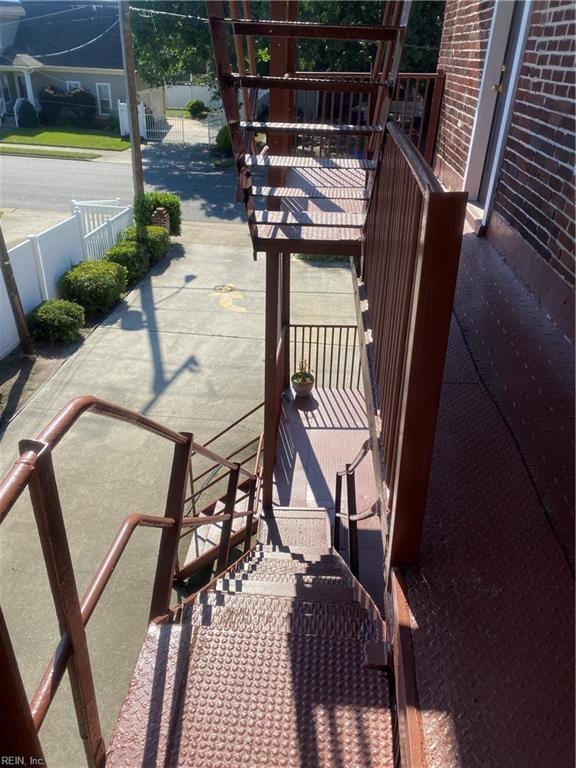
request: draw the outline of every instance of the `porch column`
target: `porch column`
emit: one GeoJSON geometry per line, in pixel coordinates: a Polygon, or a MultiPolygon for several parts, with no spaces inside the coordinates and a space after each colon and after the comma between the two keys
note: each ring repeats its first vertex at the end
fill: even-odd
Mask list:
{"type": "Polygon", "coordinates": [[[31,75],[29,70],[24,70],[23,73],[25,80],[27,96],[28,101],[36,108],[36,103],[32,85],[31,75]]]}

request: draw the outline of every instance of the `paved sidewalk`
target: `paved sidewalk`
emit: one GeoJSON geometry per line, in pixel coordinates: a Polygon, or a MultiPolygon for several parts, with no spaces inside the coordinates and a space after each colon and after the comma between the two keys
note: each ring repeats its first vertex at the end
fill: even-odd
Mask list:
{"type": "Polygon", "coordinates": [[[61,211],[39,210],[24,208],[5,208],[1,209],[4,215],[0,219],[0,224],[8,249],[12,248],[27,239],[30,234],[37,234],[65,220],[70,215],[61,211]]]}
{"type": "MultiPolygon", "coordinates": [[[[34,436],[72,397],[90,393],[133,408],[177,430],[191,431],[202,442],[263,400],[264,312],[264,257],[254,263],[246,226],[222,222],[202,225],[186,223],[170,260],[163,261],[34,395],[0,438],[0,475],[4,473],[16,457],[18,440],[34,436]]],[[[57,448],[54,459],[79,591],[83,592],[125,516],[133,512],[162,514],[171,457],[170,446],[157,438],[132,427],[89,414],[83,417],[57,448]]],[[[145,631],[159,532],[148,528],[135,533],[87,629],[103,727],[107,737],[126,691],[145,631]]],[[[29,696],[54,648],[58,632],[33,518],[26,498],[21,500],[1,527],[0,556],[3,565],[0,601],[13,637],[29,696]]],[[[295,322],[347,322],[353,318],[352,286],[348,266],[293,261],[293,310],[295,322]]],[[[65,680],[41,733],[51,767],[82,766],[82,751],[72,712],[68,684],[65,680]]]]}

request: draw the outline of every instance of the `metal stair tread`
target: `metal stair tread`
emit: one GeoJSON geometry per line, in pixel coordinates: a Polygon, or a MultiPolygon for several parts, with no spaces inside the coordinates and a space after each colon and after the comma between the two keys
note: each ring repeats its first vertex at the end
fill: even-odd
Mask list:
{"type": "Polygon", "coordinates": [[[363,237],[362,226],[338,226],[330,227],[324,226],[281,224],[258,224],[258,240],[262,241],[269,240],[298,241],[310,243],[316,241],[324,243],[331,242],[336,245],[345,241],[361,244],[363,237]]]}
{"type": "Polygon", "coordinates": [[[234,35],[257,35],[283,37],[294,37],[323,39],[389,41],[393,40],[400,28],[395,26],[345,25],[326,25],[313,22],[291,21],[238,19],[231,21],[234,35]]]}
{"type": "Polygon", "coordinates": [[[265,649],[258,633],[227,630],[213,631],[202,626],[166,624],[150,627],[107,751],[107,768],[141,765],[171,767],[194,764],[195,768],[264,768],[299,768],[313,764],[318,768],[331,768],[337,753],[341,768],[358,768],[361,764],[381,768],[393,767],[392,728],[385,672],[365,665],[366,642],[362,639],[280,633],[267,635],[265,649]],[[337,732],[331,727],[337,721],[337,732]]]}
{"type": "Polygon", "coordinates": [[[217,587],[216,591],[227,592],[242,592],[250,594],[262,595],[283,596],[296,600],[330,601],[355,602],[355,591],[352,586],[340,584],[336,585],[319,584],[317,583],[307,584],[302,581],[292,582],[273,582],[266,580],[238,580],[232,579],[217,587]]]}
{"type": "Polygon", "coordinates": [[[240,121],[240,128],[251,131],[302,133],[313,133],[329,135],[332,134],[365,134],[382,133],[385,127],[381,125],[359,125],[338,123],[294,122],[256,121],[240,121]]]}
{"type": "Polygon", "coordinates": [[[243,159],[248,167],[287,167],[285,168],[328,169],[358,170],[371,171],[376,169],[376,161],[364,159],[350,158],[323,158],[275,155],[260,155],[246,154],[243,159]]]}
{"type": "Polygon", "coordinates": [[[359,200],[368,200],[370,195],[368,190],[364,187],[316,187],[312,185],[299,187],[285,187],[261,186],[255,185],[251,187],[251,192],[252,196],[268,197],[291,198],[321,199],[332,200],[346,199],[359,200]]]}
{"type": "MultiPolygon", "coordinates": [[[[234,605],[233,601],[224,605],[201,603],[190,605],[185,614],[185,621],[195,626],[200,626],[213,631],[220,629],[267,634],[304,634],[310,636],[323,636],[342,637],[362,640],[385,641],[385,628],[384,623],[373,618],[365,610],[361,613],[353,612],[348,604],[331,602],[330,606],[344,606],[347,610],[328,612],[310,612],[258,610],[258,605],[263,599],[249,595],[253,602],[234,605]]],[[[241,596],[234,594],[235,599],[241,596]]]]}

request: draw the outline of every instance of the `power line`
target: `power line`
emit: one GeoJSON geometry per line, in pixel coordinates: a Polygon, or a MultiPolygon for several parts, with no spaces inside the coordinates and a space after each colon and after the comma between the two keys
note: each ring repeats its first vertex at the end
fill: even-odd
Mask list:
{"type": "Polygon", "coordinates": [[[75,7],[66,9],[63,10],[37,16],[30,17],[8,22],[0,22],[0,27],[4,27],[10,25],[16,24],[19,25],[28,22],[36,21],[42,19],[58,15],[74,12],[80,10],[86,10],[80,6],[75,7]]]}
{"type": "Polygon", "coordinates": [[[191,15],[181,14],[171,12],[135,7],[130,6],[130,11],[138,12],[142,17],[152,17],[152,15],[160,15],[169,16],[204,22],[208,23],[208,19],[204,17],[191,15]]]}
{"type": "MultiPolygon", "coordinates": [[[[47,58],[74,52],[90,45],[100,39],[116,26],[120,23],[118,18],[107,29],[97,36],[86,42],[72,48],[60,51],[49,53],[43,53],[25,54],[33,58],[47,58]]],[[[2,56],[3,59],[9,60],[10,57],[2,56]]]]}

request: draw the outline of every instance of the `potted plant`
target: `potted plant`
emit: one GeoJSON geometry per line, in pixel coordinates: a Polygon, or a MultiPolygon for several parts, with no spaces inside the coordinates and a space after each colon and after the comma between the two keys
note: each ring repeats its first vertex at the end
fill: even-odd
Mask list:
{"type": "Polygon", "coordinates": [[[313,388],[315,379],[308,367],[307,360],[302,359],[296,372],[292,374],[291,381],[297,397],[305,398],[309,396],[313,388]]]}

